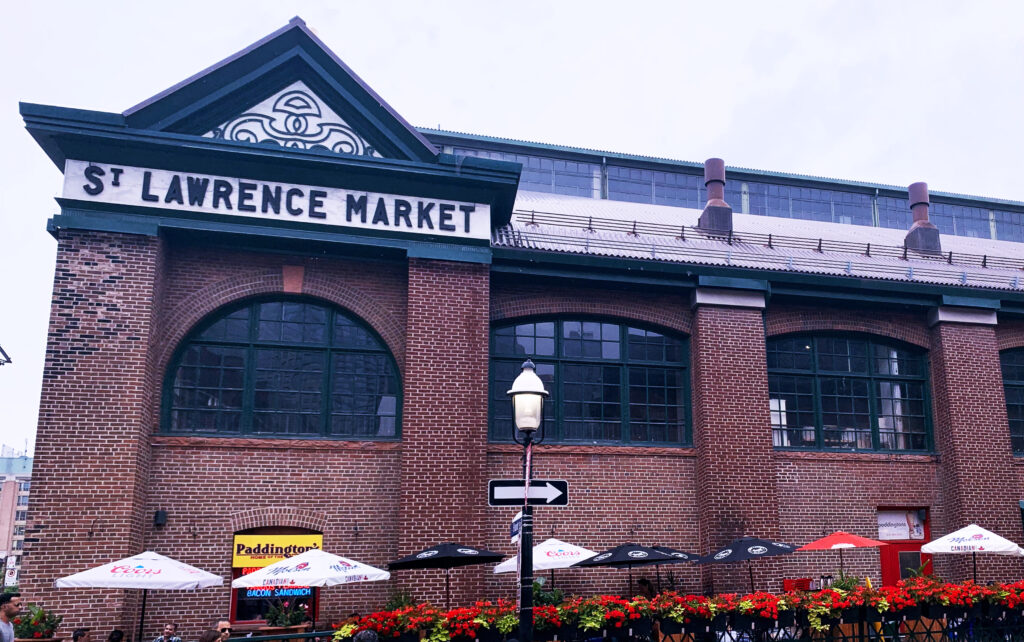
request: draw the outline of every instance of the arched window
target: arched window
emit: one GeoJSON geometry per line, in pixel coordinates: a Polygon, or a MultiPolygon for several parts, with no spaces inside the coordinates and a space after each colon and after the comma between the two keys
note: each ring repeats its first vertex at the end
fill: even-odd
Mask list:
{"type": "Polygon", "coordinates": [[[1000,357],[1011,439],[1014,453],[1019,455],[1024,453],[1024,347],[1003,351],[1000,357]]]}
{"type": "Polygon", "coordinates": [[[206,322],[181,345],[171,366],[165,391],[163,433],[172,434],[267,437],[354,439],[393,439],[398,437],[399,413],[399,380],[395,363],[384,345],[361,321],[334,307],[302,300],[266,300],[226,310],[206,322]]]}
{"type": "Polygon", "coordinates": [[[773,443],[778,448],[908,451],[929,451],[932,447],[925,355],[923,351],[878,339],[846,336],[791,335],[767,340],[767,361],[773,443]]]}
{"type": "Polygon", "coordinates": [[[510,440],[513,426],[511,404],[506,394],[526,357],[532,359],[551,396],[545,407],[545,436],[549,441],[579,443],[690,444],[688,340],[648,329],[597,320],[560,319],[532,321],[493,328],[491,339],[491,438],[499,441],[510,440]]]}

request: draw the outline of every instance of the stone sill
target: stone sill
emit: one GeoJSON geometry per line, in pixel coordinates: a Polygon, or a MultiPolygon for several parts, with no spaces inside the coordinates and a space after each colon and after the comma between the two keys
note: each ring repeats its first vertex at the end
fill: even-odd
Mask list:
{"type": "Polygon", "coordinates": [[[773,450],[773,458],[777,460],[817,460],[840,461],[889,462],[926,463],[939,463],[939,456],[935,454],[911,454],[889,453],[841,452],[806,451],[793,451],[773,450]]]}
{"type": "MultiPolygon", "coordinates": [[[[542,444],[534,450],[535,455],[558,454],[575,454],[609,456],[651,457],[671,457],[692,458],[697,456],[697,450],[692,447],[627,446],[568,444],[542,444]]],[[[505,453],[521,455],[524,447],[516,444],[487,443],[487,454],[498,454],[505,453]]]]}
{"type": "Polygon", "coordinates": [[[239,449],[254,450],[329,450],[400,451],[402,447],[401,441],[360,441],[258,438],[178,436],[161,435],[152,437],[151,446],[156,447],[163,447],[206,450],[217,449],[235,450],[239,449]]]}

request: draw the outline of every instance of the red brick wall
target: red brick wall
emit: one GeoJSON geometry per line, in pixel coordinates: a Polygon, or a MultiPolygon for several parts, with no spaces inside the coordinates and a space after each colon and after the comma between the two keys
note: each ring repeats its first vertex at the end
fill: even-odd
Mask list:
{"type": "MultiPolygon", "coordinates": [[[[407,347],[408,351],[404,388],[403,438],[400,483],[399,550],[403,556],[433,544],[450,541],[479,546],[485,539],[484,510],[486,503],[485,465],[487,436],[489,272],[488,265],[409,259],[408,271],[407,347]]],[[[442,571],[397,571],[399,584],[416,588],[417,596],[443,604],[444,586],[442,571]]],[[[476,598],[483,590],[485,568],[472,567],[452,572],[451,595],[453,604],[462,604],[476,598]]]]}
{"type": "MultiPolygon", "coordinates": [[[[703,554],[745,535],[774,539],[779,537],[779,511],[775,476],[771,467],[772,449],[765,356],[765,336],[761,310],[705,306],[696,310],[692,345],[694,440],[697,451],[697,490],[700,512],[700,547],[703,554]]],[[[705,588],[719,592],[749,589],[749,581],[740,565],[710,565],[704,567],[703,580],[705,588]]],[[[764,589],[771,586],[769,564],[759,562],[754,583],[764,589]]]]}
{"type": "MultiPolygon", "coordinates": [[[[938,536],[974,522],[1009,539],[1021,540],[1020,512],[1016,505],[1021,491],[1010,482],[1016,477],[1006,413],[995,328],[991,326],[950,323],[939,323],[932,329],[931,372],[934,413],[934,433],[937,452],[941,458],[940,485],[947,509],[947,520],[938,536]]],[[[983,556],[978,560],[979,580],[1010,576],[1020,577],[1024,567],[1020,561],[994,556],[983,556]]],[[[968,556],[957,556],[951,579],[966,579],[970,573],[968,556]]]]}
{"type": "Polygon", "coordinates": [[[142,546],[146,485],[150,468],[149,417],[159,398],[157,378],[152,370],[148,350],[153,330],[154,303],[160,296],[160,240],[151,237],[62,230],[59,239],[35,456],[28,533],[40,541],[27,544],[20,584],[26,601],[42,602],[66,614],[65,627],[109,625],[111,621],[126,621],[136,596],[113,590],[53,589],[53,581],[59,577],[139,552],[142,546]]]}

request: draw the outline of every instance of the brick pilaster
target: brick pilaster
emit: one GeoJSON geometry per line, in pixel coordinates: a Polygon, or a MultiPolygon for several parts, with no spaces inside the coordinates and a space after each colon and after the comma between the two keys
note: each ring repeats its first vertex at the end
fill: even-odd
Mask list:
{"type": "MultiPolygon", "coordinates": [[[[700,549],[706,553],[744,535],[777,539],[779,531],[778,505],[773,464],[763,321],[761,309],[702,304],[696,310],[692,342],[694,439],[697,450],[697,493],[700,504],[700,549]]],[[[703,588],[718,591],[749,591],[746,565],[704,566],[703,588]]],[[[777,579],[778,573],[769,572],[770,560],[755,563],[755,581],[759,590],[779,588],[768,582],[777,579]]]]}
{"type": "MultiPolygon", "coordinates": [[[[487,532],[484,522],[488,392],[489,269],[487,265],[439,261],[412,258],[408,266],[407,361],[404,386],[403,435],[399,539],[399,555],[405,555],[437,542],[452,541],[484,547],[487,532]]],[[[475,566],[452,570],[452,605],[466,604],[482,595],[486,568],[475,566]]],[[[413,586],[416,597],[443,604],[443,571],[397,571],[396,576],[401,584],[413,586]]]]}
{"type": "MultiPolygon", "coordinates": [[[[932,328],[930,356],[935,445],[940,457],[939,479],[945,506],[945,524],[933,524],[932,535],[938,537],[971,523],[975,523],[1013,541],[1020,541],[1022,537],[1016,478],[1001,375],[998,345],[994,325],[938,321],[932,328]]],[[[978,555],[979,582],[1012,581],[1020,578],[1024,569],[1022,562],[1000,556],[978,555]]],[[[936,555],[936,570],[949,581],[960,581],[972,577],[970,556],[936,555]]]]}
{"type": "Polygon", "coordinates": [[[160,296],[161,241],[155,237],[62,230],[59,240],[35,455],[27,537],[39,539],[26,546],[21,589],[26,601],[39,602],[67,616],[61,634],[68,636],[72,627],[89,626],[102,630],[130,624],[135,616],[137,592],[85,589],[53,589],[54,579],[142,551],[146,484],[149,472],[152,405],[159,402],[159,382],[150,365],[150,345],[154,327],[154,301],[160,296]]]}

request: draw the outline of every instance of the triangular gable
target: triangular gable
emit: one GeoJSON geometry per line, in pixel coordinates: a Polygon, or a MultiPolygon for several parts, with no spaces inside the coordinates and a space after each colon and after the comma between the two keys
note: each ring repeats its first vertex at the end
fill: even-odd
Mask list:
{"type": "Polygon", "coordinates": [[[240,142],[266,143],[301,149],[321,149],[338,153],[365,156],[382,157],[376,149],[302,81],[298,80],[273,95],[207,132],[203,136],[240,142]]]}
{"type": "Polygon", "coordinates": [[[438,150],[398,114],[312,33],[301,19],[293,18],[288,25],[245,49],[125,112],[124,116],[128,127],[196,135],[219,137],[242,142],[271,143],[306,149],[326,148],[337,153],[431,162],[437,160],[438,150]],[[306,128],[286,135],[280,126],[306,128]]]}

